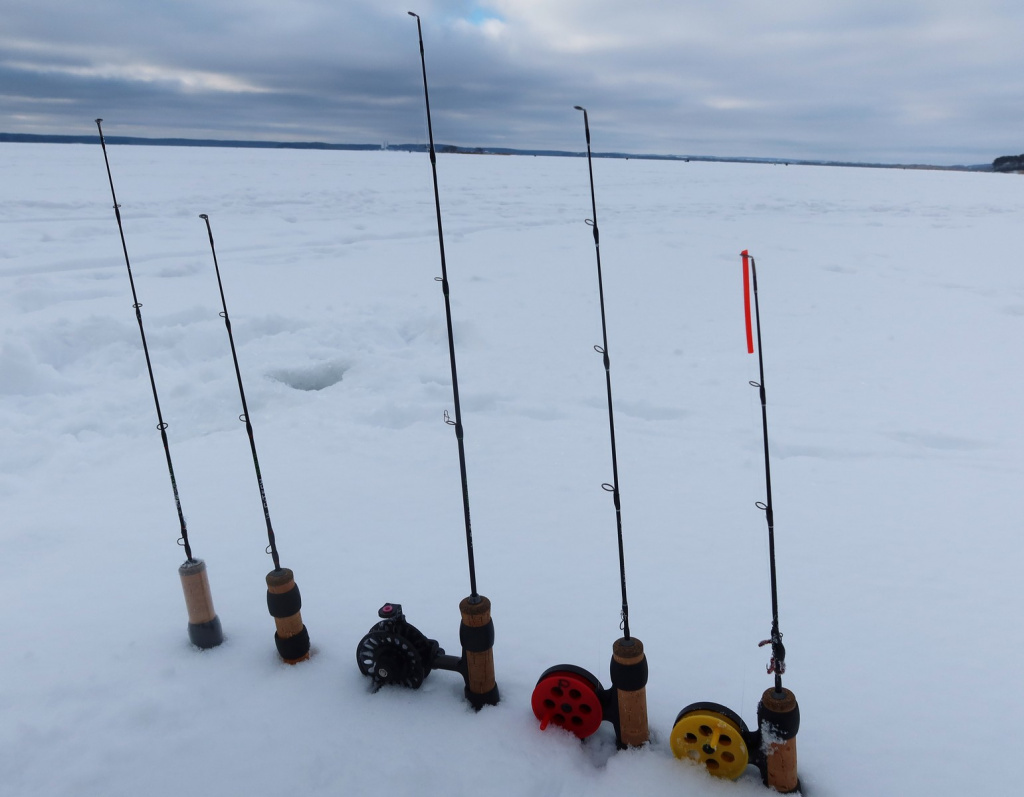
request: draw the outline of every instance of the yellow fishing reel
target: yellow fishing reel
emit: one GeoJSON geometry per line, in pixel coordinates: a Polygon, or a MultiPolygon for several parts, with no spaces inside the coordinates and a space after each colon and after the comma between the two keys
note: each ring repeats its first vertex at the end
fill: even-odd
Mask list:
{"type": "Polygon", "coordinates": [[[689,705],[678,714],[670,736],[670,744],[675,757],[702,765],[713,776],[735,780],[741,776],[751,762],[750,745],[753,736],[740,716],[725,706],[711,702],[701,702],[689,705]]]}

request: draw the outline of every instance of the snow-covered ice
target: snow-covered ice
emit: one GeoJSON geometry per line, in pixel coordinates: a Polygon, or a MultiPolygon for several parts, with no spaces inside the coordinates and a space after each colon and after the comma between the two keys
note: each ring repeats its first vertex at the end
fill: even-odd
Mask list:
{"type": "Polygon", "coordinates": [[[178,573],[177,523],[100,147],[0,144],[0,487],[4,614],[0,695],[0,784],[5,795],[443,794],[448,795],[764,795],[755,771],[731,784],[672,758],[667,739],[677,710],[700,699],[726,703],[752,724],[759,694],[772,683],[764,671],[770,619],[762,454],[756,359],[744,350],[740,249],[758,259],[787,684],[801,701],[800,770],[809,795],[1012,794],[1023,737],[1021,535],[1024,428],[1020,406],[1024,287],[1018,247],[1024,223],[1024,182],[998,174],[611,160],[595,160],[632,628],[647,648],[652,746],[616,754],[607,726],[584,746],[562,731],[539,732],[529,698],[540,672],[563,661],[590,669],[607,685],[611,644],[618,635],[619,595],[606,414],[597,293],[586,164],[582,159],[438,156],[480,591],[492,599],[501,705],[473,714],[453,673],[434,672],[419,691],[369,691],[353,653],[384,601],[401,601],[412,624],[457,653],[460,599],[469,594],[456,443],[443,417],[452,400],[429,161],[415,153],[109,147],[113,173],[193,550],[206,561],[226,644],[207,653],[190,648],[178,573]],[[201,212],[210,214],[281,561],[295,571],[315,656],[294,668],[278,661],[265,600],[266,536],[201,212]]]}

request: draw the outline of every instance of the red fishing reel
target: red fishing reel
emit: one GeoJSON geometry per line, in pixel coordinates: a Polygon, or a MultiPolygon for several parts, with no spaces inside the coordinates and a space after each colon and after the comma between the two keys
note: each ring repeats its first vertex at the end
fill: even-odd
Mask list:
{"type": "Polygon", "coordinates": [[[596,732],[605,718],[613,697],[610,690],[605,690],[594,675],[582,668],[571,665],[556,665],[543,672],[532,694],[532,707],[535,715],[540,722],[541,731],[552,725],[566,729],[582,740],[596,732]]]}
{"type": "Polygon", "coordinates": [[[610,663],[611,687],[606,690],[592,673],[575,665],[562,664],[549,668],[542,673],[532,695],[532,707],[543,731],[551,724],[567,730],[582,740],[594,734],[604,721],[610,722],[614,728],[617,744],[620,748],[641,746],[649,740],[646,703],[647,663],[640,640],[633,638],[621,638],[613,646],[613,655],[610,663]]]}

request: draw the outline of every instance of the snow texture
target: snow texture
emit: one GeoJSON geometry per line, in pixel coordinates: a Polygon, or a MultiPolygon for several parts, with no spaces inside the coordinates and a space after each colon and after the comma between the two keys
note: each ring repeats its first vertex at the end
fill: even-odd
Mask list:
{"type": "Polygon", "coordinates": [[[429,161],[424,154],[110,147],[110,159],[194,554],[204,558],[227,642],[206,653],[190,647],[177,568],[184,558],[100,147],[0,145],[0,469],[5,617],[0,659],[0,783],[6,796],[347,794],[544,795],[765,795],[755,771],[726,783],[672,757],[667,741],[676,713],[689,702],[717,700],[753,723],[765,673],[770,616],[761,429],[756,359],[744,350],[740,250],[758,258],[786,679],[800,701],[799,767],[808,795],[1008,795],[1020,778],[1011,750],[1021,749],[1022,488],[1024,433],[1020,403],[1024,284],[1018,249],[1024,222],[1024,183],[1008,175],[616,160],[595,161],[632,629],[647,648],[652,745],[616,753],[608,725],[584,745],[560,730],[539,731],[529,699],[540,672],[559,662],[587,667],[606,684],[620,605],[608,435],[597,292],[586,163],[579,159],[448,156],[438,157],[480,591],[492,600],[500,705],[474,714],[454,673],[433,672],[420,690],[371,690],[355,666],[354,649],[385,601],[401,601],[410,621],[453,653],[468,582],[456,440],[443,418],[452,398],[429,161]],[[294,668],[279,662],[265,600],[266,535],[201,212],[211,219],[282,565],[294,569],[315,655],[294,668]]]}

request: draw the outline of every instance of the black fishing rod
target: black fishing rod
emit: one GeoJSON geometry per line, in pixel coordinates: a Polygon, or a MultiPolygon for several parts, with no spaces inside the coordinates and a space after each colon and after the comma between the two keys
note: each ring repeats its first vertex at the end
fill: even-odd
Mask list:
{"type": "Polygon", "coordinates": [[[621,618],[623,634],[626,640],[630,639],[628,608],[619,486],[610,366],[600,249],[599,229],[597,219],[595,190],[592,164],[591,143],[588,115],[586,109],[580,106],[574,106],[575,110],[583,111],[585,127],[592,207],[592,219],[587,220],[593,231],[597,270],[603,341],[602,345],[594,347],[597,352],[602,355],[606,378],[606,384],[613,480],[611,484],[605,484],[601,486],[612,493],[616,516],[616,521],[621,589],[621,618]]]}
{"type": "Polygon", "coordinates": [[[585,222],[592,227],[597,265],[603,343],[593,347],[602,356],[605,370],[613,479],[611,484],[602,484],[603,489],[612,493],[615,508],[621,588],[621,629],[624,635],[614,643],[610,668],[612,687],[604,689],[597,677],[579,666],[563,664],[548,668],[540,677],[532,695],[532,706],[543,730],[551,724],[567,729],[582,739],[592,735],[606,719],[613,724],[619,747],[640,746],[650,740],[645,689],[648,675],[648,666],[642,642],[630,635],[613,406],[603,283],[588,113],[582,106],[574,106],[584,117],[593,216],[585,222]]]}
{"type": "Polygon", "coordinates": [[[268,607],[277,624],[275,638],[280,655],[286,662],[294,664],[309,657],[309,637],[300,615],[301,599],[291,570],[281,567],[267,501],[237,355],[209,218],[208,214],[200,214],[206,225],[223,309],[220,315],[225,321],[243,413],[239,419],[244,422],[250,446],[268,537],[267,553],[271,555],[275,569],[267,576],[268,592],[268,607]]]}
{"type": "Polygon", "coordinates": [[[186,561],[179,569],[190,619],[189,634],[193,643],[202,648],[214,647],[224,641],[219,619],[214,611],[204,561],[193,558],[186,521],[183,513],[171,456],[167,431],[168,425],[164,420],[159,399],[141,312],[142,305],[138,299],[124,233],[120,209],[115,190],[102,127],[102,119],[97,117],[96,122],[103,154],[123,253],[131,288],[133,302],[158,421],[158,429],[160,433],[180,528],[179,544],[185,549],[186,561]]]}
{"type": "Polygon", "coordinates": [[[800,722],[799,707],[793,692],[782,687],[781,675],[785,670],[785,651],[779,629],[774,534],[774,521],[771,488],[766,401],[755,260],[745,249],[741,254],[743,267],[745,324],[748,353],[754,353],[754,340],[751,319],[750,285],[752,275],[760,381],[749,381],[750,385],[759,390],[761,400],[767,500],[755,503],[766,515],[769,532],[769,552],[771,576],[772,620],[771,638],[759,644],[772,646],[772,658],[766,670],[775,677],[774,687],[764,691],[757,707],[757,727],[752,732],[737,713],[719,703],[701,702],[692,704],[679,711],[670,738],[670,745],[677,758],[701,764],[714,776],[735,779],[743,775],[749,763],[757,767],[765,784],[780,793],[790,793],[799,789],[796,749],[796,739],[800,722]]]}
{"type": "Polygon", "coordinates": [[[410,11],[409,15],[416,18],[418,33],[428,130],[430,163],[431,163],[442,276],[440,278],[444,298],[451,372],[453,385],[453,397],[455,418],[453,423],[446,415],[446,422],[454,426],[458,445],[468,561],[471,591],[470,601],[474,603],[478,601],[470,512],[466,462],[464,443],[464,431],[461,412],[451,310],[449,285],[447,273],[436,163],[436,157],[430,112],[429,97],[421,21],[418,15],[410,11]]]}
{"type": "Polygon", "coordinates": [[[409,15],[416,18],[422,71],[442,276],[436,279],[441,282],[444,296],[455,414],[453,421],[445,411],[445,422],[455,427],[459,456],[471,593],[459,603],[462,622],[460,629],[461,657],[446,655],[436,640],[430,639],[407,621],[399,603],[385,603],[378,611],[379,620],[361,640],[356,651],[357,664],[362,674],[372,679],[374,691],[389,683],[417,689],[432,670],[448,670],[460,673],[465,681],[465,696],[475,709],[499,703],[499,693],[494,674],[493,651],[494,634],[490,600],[477,592],[462,417],[459,394],[449,287],[444,246],[442,222],[421,21],[419,15],[410,10],[409,15]]]}
{"type": "Polygon", "coordinates": [[[199,214],[206,224],[223,309],[220,315],[225,321],[243,412],[240,418],[245,424],[253,461],[267,531],[268,543],[267,551],[271,555],[275,569],[280,569],[280,562],[276,544],[276,540],[269,511],[253,433],[253,428],[250,420],[230,319],[228,313],[209,217],[207,214],[199,214]]]}
{"type": "MultiPolygon", "coordinates": [[[[763,646],[770,643],[772,650],[772,658],[768,666],[768,673],[774,674],[776,691],[782,693],[782,675],[785,671],[785,651],[779,626],[779,618],[773,506],[772,499],[768,428],[761,330],[760,322],[756,265],[754,257],[745,250],[742,254],[745,273],[748,257],[752,280],[754,304],[754,318],[756,330],[760,382],[750,381],[750,385],[758,389],[760,398],[763,430],[763,443],[766,485],[766,502],[757,502],[757,506],[765,512],[768,531],[772,615],[771,634],[770,639],[759,644],[763,646]]],[[[746,317],[748,328],[748,352],[752,353],[752,342],[749,330],[750,316],[749,311],[749,294],[747,294],[746,317]]],[[[745,276],[745,290],[748,283],[745,276]]]]}

